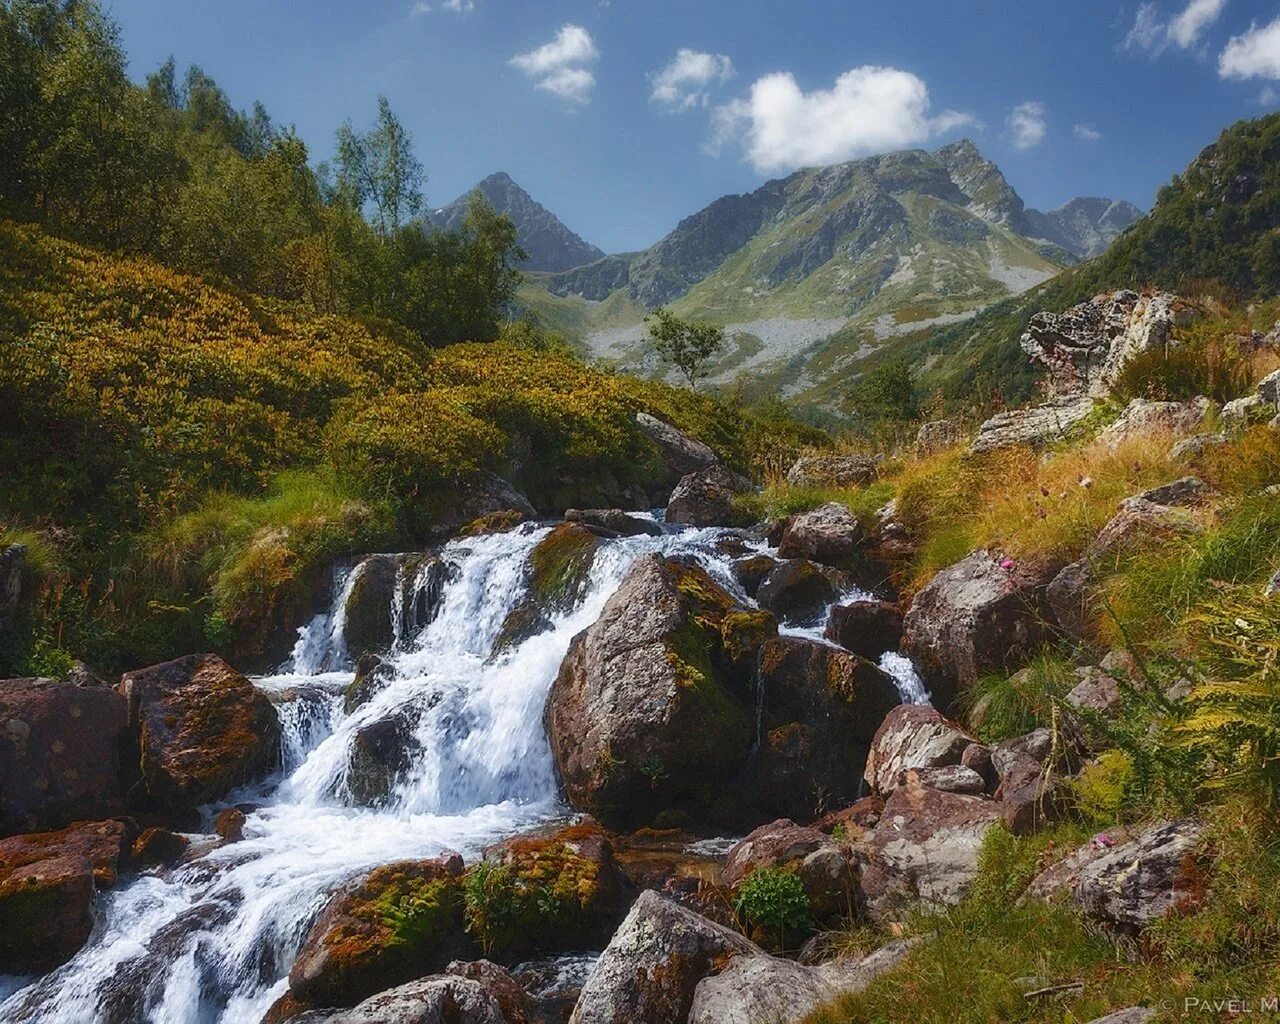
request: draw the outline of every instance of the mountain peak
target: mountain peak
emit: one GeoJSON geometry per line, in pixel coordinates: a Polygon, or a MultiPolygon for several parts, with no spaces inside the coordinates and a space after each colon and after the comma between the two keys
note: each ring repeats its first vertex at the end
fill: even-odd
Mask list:
{"type": "Polygon", "coordinates": [[[434,214],[432,222],[448,230],[460,227],[466,215],[467,200],[472,191],[479,191],[497,211],[510,217],[517,230],[517,240],[529,257],[523,266],[526,270],[556,272],[570,269],[602,258],[605,254],[601,249],[585,241],[561,222],[558,218],[538,202],[505,171],[498,171],[486,177],[473,188],[434,214]]]}

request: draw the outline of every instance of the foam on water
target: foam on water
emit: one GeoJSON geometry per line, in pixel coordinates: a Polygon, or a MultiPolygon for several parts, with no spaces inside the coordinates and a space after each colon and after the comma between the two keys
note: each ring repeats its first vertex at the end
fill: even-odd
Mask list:
{"type": "MultiPolygon", "coordinates": [[[[456,850],[470,860],[499,838],[564,814],[541,717],[546,696],[573,636],[594,622],[635,558],[650,552],[695,556],[716,580],[744,600],[727,556],[714,547],[721,530],[672,530],[659,537],[619,538],[600,547],[582,601],[556,618],[550,629],[493,657],[493,641],[522,594],[528,556],[547,529],[526,527],[506,534],[451,542],[440,552],[449,568],[435,615],[425,626],[413,621],[401,632],[406,588],[398,585],[390,608],[397,643],[388,658],[389,682],[370,701],[347,714],[342,693],[353,677],[343,638],[343,605],[360,573],[359,566],[336,579],[334,606],[303,630],[286,670],[255,681],[276,703],[282,726],[282,771],[265,785],[234,794],[228,803],[253,803],[242,842],[214,848],[168,872],[144,874],[101,897],[98,928],[85,948],[65,966],[38,980],[0,979],[0,1021],[36,1024],[256,1024],[287,987],[287,973],[310,923],[333,889],[380,864],[456,850]],[[410,769],[378,808],[355,806],[348,787],[351,745],[360,728],[392,718],[408,723],[417,749],[410,769]]],[[[886,661],[908,700],[924,691],[908,665],[886,661]]],[[[409,594],[427,582],[420,569],[409,594]]]]}

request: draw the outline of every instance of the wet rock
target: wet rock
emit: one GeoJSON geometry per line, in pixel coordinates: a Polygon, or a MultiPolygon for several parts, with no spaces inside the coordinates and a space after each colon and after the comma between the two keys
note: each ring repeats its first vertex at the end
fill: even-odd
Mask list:
{"type": "Polygon", "coordinates": [[[872,919],[881,922],[911,903],[956,904],[967,894],[978,872],[979,853],[987,830],[1001,818],[1001,804],[983,797],[932,790],[909,778],[908,784],[893,791],[877,827],[861,841],[858,848],[864,857],[861,867],[860,884],[866,911],[872,919]]]}
{"type": "Polygon", "coordinates": [[[384,804],[411,767],[415,755],[419,748],[412,720],[400,714],[376,721],[359,729],[352,740],[347,777],[347,786],[352,798],[357,804],[376,807],[384,804]]]}
{"type": "Polygon", "coordinates": [[[1171,447],[1165,458],[1170,462],[1176,464],[1192,462],[1207,452],[1227,444],[1229,440],[1227,434],[1219,433],[1215,434],[1197,434],[1180,441],[1171,447]]]}
{"type": "Polygon", "coordinates": [[[813,966],[770,956],[735,956],[721,973],[708,977],[698,984],[688,1024],[759,1024],[766,1021],[778,1024],[798,1024],[814,1011],[842,996],[862,991],[875,979],[899,966],[911,950],[912,942],[897,940],[861,959],[839,959],[813,966]]]}
{"type": "Polygon", "coordinates": [[[821,643],[795,637],[781,637],[767,641],[760,652],[759,667],[761,694],[759,718],[766,737],[731,790],[738,813],[729,817],[735,825],[747,826],[782,815],[812,817],[833,806],[844,806],[855,800],[871,742],[882,719],[901,702],[894,680],[869,661],[821,643]]]}
{"type": "Polygon", "coordinates": [[[597,531],[603,530],[614,536],[662,536],[662,530],[659,524],[650,519],[632,515],[620,509],[590,509],[586,510],[570,509],[563,514],[566,521],[578,523],[597,531]]]}
{"type": "Polygon", "coordinates": [[[445,859],[401,862],[380,867],[335,895],[309,930],[290,973],[290,993],[300,1006],[353,1006],[369,996],[444,967],[452,961],[470,959],[471,943],[464,930],[460,857],[445,859]]]}
{"type": "Polygon", "coordinates": [[[1076,903],[1086,914],[1123,930],[1137,930],[1179,908],[1191,909],[1196,899],[1194,868],[1204,833],[1203,824],[1195,819],[1182,819],[1157,825],[1082,866],[1074,883],[1072,894],[1076,903]]]}
{"type": "Polygon", "coordinates": [[[344,706],[346,713],[350,714],[369,701],[386,686],[393,676],[392,668],[377,654],[365,654],[356,661],[354,678],[344,691],[344,706]]]}
{"type": "Polygon", "coordinates": [[[732,569],[735,577],[748,595],[755,597],[762,583],[780,563],[768,555],[761,554],[748,557],[733,563],[732,569]]]}
{"type": "Polygon", "coordinates": [[[109,817],[124,810],[120,778],[121,754],[127,740],[125,701],[113,690],[78,686],[45,679],[0,679],[0,836],[62,827],[74,820],[109,817]]]}
{"type": "Polygon", "coordinates": [[[81,822],[57,831],[14,836],[0,841],[0,874],[49,859],[66,857],[86,859],[89,863],[94,883],[98,889],[112,889],[118,881],[122,864],[127,858],[136,827],[128,820],[109,820],[98,822],[81,822]]]}
{"type": "Polygon", "coordinates": [[[1106,397],[1130,360],[1143,352],[1167,349],[1173,340],[1173,327],[1186,323],[1194,310],[1170,292],[1140,295],[1132,290],[1101,294],[1062,313],[1041,312],[1032,317],[1020,343],[1029,356],[1048,370],[1051,393],[1057,396],[1077,396],[1106,397]]]}
{"type": "Polygon", "coordinates": [[[237,808],[227,808],[216,816],[214,824],[215,833],[227,844],[239,842],[244,838],[244,829],[247,819],[245,813],[237,808]]]}
{"type": "Polygon", "coordinates": [[[596,823],[590,820],[550,833],[535,833],[512,838],[485,851],[484,870],[489,871],[489,886],[503,906],[502,916],[483,937],[488,949],[505,957],[538,951],[547,952],[599,948],[610,938],[624,910],[622,878],[608,838],[596,823]]]}
{"type": "Polygon", "coordinates": [[[535,546],[529,557],[526,573],[526,596],[508,615],[494,644],[495,655],[549,629],[554,616],[573,607],[582,595],[589,581],[590,571],[602,542],[600,537],[585,525],[574,522],[566,522],[558,525],[535,546]]]}
{"type": "Polygon", "coordinates": [[[177,814],[226,796],[233,788],[257,780],[277,768],[280,743],[280,724],[269,699],[243,676],[215,655],[193,655],[124,675],[119,687],[128,704],[130,730],[137,738],[140,755],[142,805],[177,814]]]}
{"type": "Polygon", "coordinates": [[[987,551],[976,551],[957,564],[941,571],[917,594],[904,619],[903,651],[913,659],[927,687],[941,706],[947,706],[955,693],[966,690],[987,673],[1013,668],[1031,656],[1051,634],[1045,588],[1054,574],[1024,563],[1005,563],[987,551]]]}
{"type": "Polygon", "coordinates": [[[436,614],[441,593],[448,574],[448,567],[437,557],[429,553],[371,555],[362,560],[353,570],[357,575],[344,606],[343,640],[349,657],[359,661],[366,655],[384,653],[392,648],[397,636],[409,636],[430,622],[436,614]],[[393,621],[391,610],[394,606],[401,608],[401,622],[393,621]]]}
{"type": "Polygon", "coordinates": [[[648,890],[639,896],[627,917],[610,942],[584,986],[569,1024],[686,1024],[699,981],[717,971],[717,964],[730,955],[763,955],[763,951],[742,936],[648,890]]]}
{"type": "Polygon", "coordinates": [[[959,765],[966,749],[976,741],[958,723],[952,722],[931,706],[900,705],[889,712],[874,735],[865,767],[865,778],[872,791],[886,797],[897,789],[907,770],[959,765]]]}
{"type": "Polygon", "coordinates": [[[435,515],[432,523],[434,532],[441,536],[452,536],[469,524],[496,514],[507,514],[507,518],[532,519],[538,514],[529,499],[506,480],[488,471],[481,471],[466,478],[458,483],[447,506],[435,515]]]}
{"type": "Polygon", "coordinates": [[[816,509],[792,517],[783,532],[778,545],[778,556],[783,559],[808,559],[825,565],[842,566],[850,564],[856,557],[863,533],[860,523],[845,506],[837,502],[831,502],[816,509]]]}
{"type": "Polygon", "coordinates": [[[66,962],[84,945],[93,929],[93,865],[86,856],[74,855],[54,856],[11,869],[0,868],[0,974],[44,973],[66,962]]]}
{"type": "Polygon", "coordinates": [[[853,455],[822,455],[799,458],[790,468],[786,477],[787,484],[797,487],[853,488],[867,486],[877,478],[881,459],[877,456],[853,455]]]}
{"type": "Polygon", "coordinates": [[[783,869],[795,874],[803,883],[812,916],[818,922],[852,916],[857,880],[857,868],[851,852],[829,835],[814,828],[800,826],[788,819],[780,819],[756,829],[730,851],[722,878],[723,884],[735,892],[756,869],[783,869]]]}
{"type": "Polygon", "coordinates": [[[915,445],[920,454],[931,454],[959,444],[963,438],[963,433],[958,424],[950,420],[939,420],[923,424],[918,430],[915,445]]]}
{"type": "Polygon", "coordinates": [[[715,464],[718,460],[716,455],[707,445],[690,437],[671,425],[643,412],[636,414],[636,423],[641,432],[652,442],[657,452],[663,472],[653,489],[655,494],[668,495],[682,477],[715,464]]]}
{"type": "Polygon", "coordinates": [[[695,471],[681,478],[672,493],[667,506],[666,519],[668,523],[700,527],[731,526],[736,518],[732,499],[751,490],[751,481],[719,464],[704,469],[695,471]]]}
{"type": "Polygon", "coordinates": [[[1148,434],[1163,433],[1178,435],[1195,434],[1214,405],[1207,398],[1201,397],[1189,402],[1165,402],[1136,399],[1132,400],[1118,419],[1107,427],[1099,436],[1100,441],[1114,448],[1133,438],[1148,434]]]}
{"type": "Polygon", "coordinates": [[[1015,446],[1026,446],[1038,449],[1068,438],[1073,428],[1090,415],[1093,409],[1093,400],[1089,398],[1069,400],[1021,409],[1001,412],[984,422],[971,445],[971,451],[979,454],[1015,446]]]}
{"type": "Polygon", "coordinates": [[[810,560],[794,558],[777,564],[757,589],[756,599],[759,605],[776,615],[782,623],[799,626],[812,625],[821,622],[828,609],[839,597],[840,592],[830,573],[810,560]]]}
{"type": "Polygon", "coordinates": [[[897,606],[886,602],[871,600],[832,607],[824,633],[825,637],[858,655],[876,662],[884,653],[897,650],[900,644],[903,630],[903,614],[897,606]]]}
{"type": "Polygon", "coordinates": [[[740,606],[699,567],[652,555],[637,559],[593,626],[574,638],[549,695],[544,718],[552,751],[569,800],[611,827],[633,827],[648,823],[661,810],[679,807],[707,807],[745,759],[754,738],[747,685],[760,646],[777,628],[770,615],[740,606]]]}
{"type": "Polygon", "coordinates": [[[133,843],[132,850],[133,859],[142,866],[171,866],[182,859],[190,846],[190,840],[184,836],[162,827],[153,826],[144,830],[133,843]]]}

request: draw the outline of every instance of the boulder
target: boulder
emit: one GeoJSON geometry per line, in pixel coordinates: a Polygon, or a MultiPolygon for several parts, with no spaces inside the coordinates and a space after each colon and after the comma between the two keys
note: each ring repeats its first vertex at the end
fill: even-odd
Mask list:
{"type": "Polygon", "coordinates": [[[824,635],[829,640],[864,658],[877,662],[884,653],[898,650],[903,632],[903,614],[896,605],[876,600],[864,600],[845,605],[838,605],[831,608],[824,635]]]}
{"type": "Polygon", "coordinates": [[[980,454],[1015,446],[1026,446],[1039,449],[1066,439],[1074,428],[1092,413],[1094,401],[1090,398],[1068,400],[998,413],[983,423],[971,446],[971,451],[980,454]]]}
{"type": "Polygon", "coordinates": [[[652,442],[657,452],[663,473],[654,490],[667,496],[682,477],[715,464],[718,460],[716,455],[707,445],[690,437],[673,426],[645,412],[639,412],[636,416],[636,423],[641,432],[652,442]]]}
{"type": "Polygon", "coordinates": [[[650,822],[659,811],[683,806],[706,807],[745,760],[753,740],[754,699],[746,689],[761,645],[777,629],[771,615],[741,606],[698,566],[649,554],[636,560],[594,624],[573,640],[548,697],[544,721],[555,762],[570,802],[611,827],[632,827],[650,822]]]}
{"type": "Polygon", "coordinates": [[[848,807],[825,815],[813,824],[813,828],[828,834],[836,834],[837,828],[847,835],[858,835],[876,826],[883,812],[884,802],[881,798],[871,795],[860,799],[848,807]]]}
{"type": "Polygon", "coordinates": [[[0,975],[48,972],[71,958],[86,942],[94,925],[94,890],[114,887],[132,828],[121,821],[82,822],[57,832],[16,836],[0,841],[0,975]]]}
{"type": "Polygon", "coordinates": [[[384,805],[410,769],[419,747],[415,732],[415,722],[404,714],[395,714],[361,727],[352,739],[346,778],[346,786],[352,800],[358,805],[376,807],[384,805]]]}
{"type": "Polygon", "coordinates": [[[222,810],[216,817],[214,824],[214,831],[225,843],[230,844],[242,841],[244,837],[244,828],[247,822],[247,817],[243,811],[238,808],[233,807],[222,810]]]}
{"type": "Polygon", "coordinates": [[[1118,419],[1101,432],[1098,439],[1111,448],[1117,448],[1133,438],[1151,434],[1190,435],[1198,431],[1205,418],[1214,407],[1208,398],[1201,397],[1187,402],[1171,402],[1133,399],[1118,419]]]}
{"type": "Polygon", "coordinates": [[[1054,575],[1037,566],[1003,560],[982,549],[938,573],[916,596],[905,617],[902,649],[913,661],[938,705],[946,707],[957,692],[969,689],[983,675],[1012,668],[1032,655],[1052,634],[1045,588],[1054,575]]]}
{"type": "Polygon", "coordinates": [[[983,774],[974,768],[962,764],[908,769],[900,776],[895,790],[905,785],[910,781],[909,776],[913,774],[924,787],[941,792],[981,795],[987,791],[987,782],[983,774]]]}
{"type": "Polygon", "coordinates": [[[467,959],[472,947],[463,926],[462,858],[399,862],[381,867],[349,885],[332,898],[308,931],[289,976],[291,998],[300,1006],[333,1007],[353,1006],[374,994],[438,970],[456,959],[467,959]]]}
{"type": "Polygon", "coordinates": [[[866,486],[875,480],[878,474],[881,457],[860,455],[819,455],[799,458],[787,472],[786,481],[790,486],[820,488],[853,488],[866,486]]]}
{"type": "Polygon", "coordinates": [[[907,785],[897,788],[888,800],[879,823],[857,846],[862,858],[860,884],[866,912],[875,921],[884,921],[907,904],[921,902],[936,904],[957,904],[967,893],[977,875],[980,850],[987,830],[1001,818],[1001,804],[982,797],[927,789],[910,775],[907,785]]]}
{"type": "Polygon", "coordinates": [[[753,489],[750,481],[719,463],[704,469],[695,471],[682,477],[671,494],[666,511],[666,521],[673,524],[706,527],[732,525],[736,517],[732,499],[753,489]]]}
{"type": "Polygon", "coordinates": [[[503,1015],[501,1021],[505,1024],[532,1024],[533,1003],[519,981],[505,968],[487,959],[469,962],[455,961],[446,967],[444,974],[468,979],[481,985],[495,998],[503,1015]]]}
{"type": "Polygon", "coordinates": [[[1087,666],[1076,670],[1079,681],[1065,696],[1065,701],[1073,707],[1085,711],[1105,715],[1117,706],[1121,699],[1123,692],[1120,682],[1111,674],[1099,667],[1087,666]]]}
{"type": "Polygon", "coordinates": [[[73,820],[108,817],[124,810],[120,778],[122,754],[128,738],[126,702],[113,690],[80,686],[43,679],[0,680],[0,836],[63,827],[73,820]]]}
{"type": "Polygon", "coordinates": [[[1267,407],[1259,395],[1254,394],[1227,402],[1222,408],[1221,413],[1222,422],[1229,428],[1239,430],[1247,426],[1251,420],[1265,411],[1267,407]]]}
{"type": "Polygon", "coordinates": [[[922,424],[917,433],[915,442],[916,448],[921,454],[930,454],[959,444],[963,438],[963,433],[958,424],[950,420],[938,420],[922,424]]]}
{"type": "Polygon", "coordinates": [[[662,536],[661,526],[653,520],[628,513],[620,509],[590,509],[586,510],[568,509],[563,516],[566,521],[585,525],[599,535],[612,536],[662,536]]]}
{"type": "Polygon", "coordinates": [[[495,641],[494,652],[499,653],[549,629],[555,616],[571,609],[581,597],[589,583],[590,571],[602,542],[601,538],[587,526],[576,522],[565,522],[558,525],[539,541],[529,556],[525,576],[525,597],[509,613],[495,641]]]}
{"type": "Polygon", "coordinates": [[[161,866],[166,867],[175,864],[183,858],[191,844],[189,839],[182,835],[160,826],[153,826],[144,830],[132,844],[132,857],[140,865],[147,867],[161,866]]]}
{"type": "Polygon", "coordinates": [[[1095,561],[1108,556],[1112,557],[1135,549],[1151,541],[1199,535],[1205,530],[1196,519],[1184,509],[1155,503],[1139,497],[1124,500],[1119,512],[1101,530],[1088,549],[1088,556],[1095,561]]]}
{"type": "Polygon", "coordinates": [[[607,942],[624,911],[623,882],[610,842],[596,822],[589,820],[549,833],[544,832],[514,837],[486,850],[482,869],[489,872],[489,885],[502,905],[501,916],[482,937],[487,951],[509,958],[535,951],[551,953],[598,948],[607,942]]]}
{"type": "Polygon", "coordinates": [[[857,868],[852,853],[829,835],[814,828],[800,826],[790,819],[780,819],[754,830],[729,852],[721,882],[733,892],[755,871],[762,869],[781,869],[795,874],[803,883],[812,916],[817,923],[852,917],[857,879],[857,868]]]}
{"type": "Polygon", "coordinates": [[[1074,881],[1072,896],[1076,903],[1086,914],[1121,930],[1136,931],[1175,910],[1192,909],[1198,897],[1195,865],[1204,833],[1204,825],[1196,819],[1182,819],[1159,824],[1083,865],[1074,881]]]}
{"type": "Polygon", "coordinates": [[[687,1024],[699,982],[715,973],[726,958],[735,955],[764,956],[760,949],[744,937],[648,890],[641,894],[604,951],[583,988],[569,1024],[687,1024]]]}
{"type": "Polygon", "coordinates": [[[875,979],[899,966],[913,947],[911,942],[899,940],[885,946],[862,959],[840,959],[813,966],[775,957],[743,955],[733,957],[723,972],[705,978],[697,987],[687,1024],[798,1024],[816,1010],[842,996],[862,991],[875,979]]]}
{"type": "Polygon", "coordinates": [[[1064,567],[1050,582],[1046,588],[1045,595],[1051,614],[1058,627],[1065,635],[1080,640],[1089,638],[1093,620],[1092,589],[1096,575],[1088,559],[1082,558],[1064,567]]]}
{"type": "Polygon", "coordinates": [[[898,788],[907,770],[959,765],[967,748],[976,742],[959,724],[952,722],[931,706],[903,704],[890,711],[877,730],[872,741],[865,768],[865,778],[872,791],[886,797],[898,788]]]}
{"type": "Polygon", "coordinates": [[[1057,771],[1058,765],[1047,763],[1052,750],[1052,739],[1047,729],[1040,729],[1027,736],[1002,742],[992,750],[992,762],[1000,782],[995,796],[1001,803],[1001,813],[1007,827],[1014,835],[1027,835],[1036,831],[1043,823],[1057,819],[1065,809],[1067,794],[1065,784],[1057,771]]]}
{"type": "Polygon", "coordinates": [[[1280,406],[1280,369],[1269,374],[1259,382],[1257,394],[1263,404],[1273,406],[1280,406]]]}
{"type": "Polygon", "coordinates": [[[356,661],[353,681],[344,689],[344,709],[349,715],[369,701],[381,691],[393,677],[393,669],[382,658],[375,654],[365,654],[356,661]]]}
{"type": "Polygon", "coordinates": [[[1146,1024],[1157,1016],[1157,1011],[1143,1007],[1130,1007],[1093,1020],[1090,1024],[1146,1024]]]}
{"type": "Polygon", "coordinates": [[[1127,507],[1130,503],[1177,507],[1197,507],[1204,504],[1213,494],[1213,489],[1197,476],[1186,476],[1170,483],[1153,488],[1122,502],[1122,507],[1127,507]]]}
{"type": "Polygon", "coordinates": [[[449,503],[432,518],[432,533],[441,536],[452,536],[471,524],[497,514],[507,514],[503,519],[509,523],[534,518],[537,513],[529,499],[506,480],[489,471],[480,471],[460,480],[451,491],[449,503]]]}
{"type": "Polygon", "coordinates": [[[808,559],[825,565],[842,566],[850,564],[856,557],[863,534],[861,526],[856,518],[842,503],[830,502],[814,510],[791,517],[778,543],[778,556],[783,559],[808,559]]]}
{"type": "Polygon", "coordinates": [[[524,1024],[527,1020],[521,1007],[515,1015],[503,1003],[491,985],[485,981],[452,974],[440,974],[416,980],[370,997],[349,1010],[335,1012],[315,1011],[290,1018],[293,1024],[524,1024]]]}
{"type": "Polygon", "coordinates": [[[780,563],[775,559],[767,555],[760,554],[747,557],[733,563],[732,569],[734,576],[748,596],[755,597],[762,583],[780,563]]]}
{"type": "Polygon", "coordinates": [[[791,559],[777,564],[757,588],[756,599],[761,607],[773,613],[781,621],[789,625],[806,626],[820,624],[830,607],[840,596],[835,574],[806,559],[791,559]]]}
{"type": "Polygon", "coordinates": [[[1047,369],[1050,394],[1058,396],[1085,395],[1104,398],[1112,390],[1130,359],[1144,352],[1167,349],[1173,342],[1173,327],[1187,323],[1195,311],[1172,293],[1139,294],[1130,290],[1101,294],[1062,313],[1041,312],[1032,317],[1020,343],[1032,360],[1047,369]]]}
{"type": "Polygon", "coordinates": [[[733,816],[734,824],[748,825],[780,816],[814,817],[831,806],[844,806],[856,799],[870,744],[880,723],[902,700],[893,679],[872,663],[829,645],[797,637],[779,637],[765,642],[759,657],[760,702],[756,713],[765,740],[753,754],[744,773],[730,791],[741,814],[733,816]]]}
{"type": "Polygon", "coordinates": [[[242,675],[215,655],[192,655],[124,675],[119,689],[127,701],[131,733],[137,738],[140,760],[139,806],[176,814],[225,797],[235,787],[260,779],[277,767],[280,747],[280,724],[270,700],[242,675]]]}
{"type": "Polygon", "coordinates": [[[1207,452],[1225,445],[1229,442],[1228,435],[1221,433],[1215,434],[1197,434],[1180,441],[1171,447],[1166,456],[1167,461],[1175,464],[1186,463],[1194,461],[1207,452]]]}

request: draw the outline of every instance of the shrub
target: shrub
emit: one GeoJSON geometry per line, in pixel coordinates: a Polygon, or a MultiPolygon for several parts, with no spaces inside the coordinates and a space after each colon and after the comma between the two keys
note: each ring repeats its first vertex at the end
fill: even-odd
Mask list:
{"type": "Polygon", "coordinates": [[[1125,399],[1144,398],[1168,401],[1187,401],[1203,394],[1222,404],[1242,396],[1250,390],[1252,379],[1250,360],[1235,346],[1219,340],[1199,341],[1139,353],[1126,364],[1115,386],[1116,393],[1125,399]]]}
{"type": "Polygon", "coordinates": [[[779,948],[786,948],[786,938],[788,931],[794,937],[813,926],[809,901],[802,882],[796,874],[782,869],[761,867],[753,870],[741,883],[734,904],[736,912],[749,922],[772,932],[779,948]]]}

